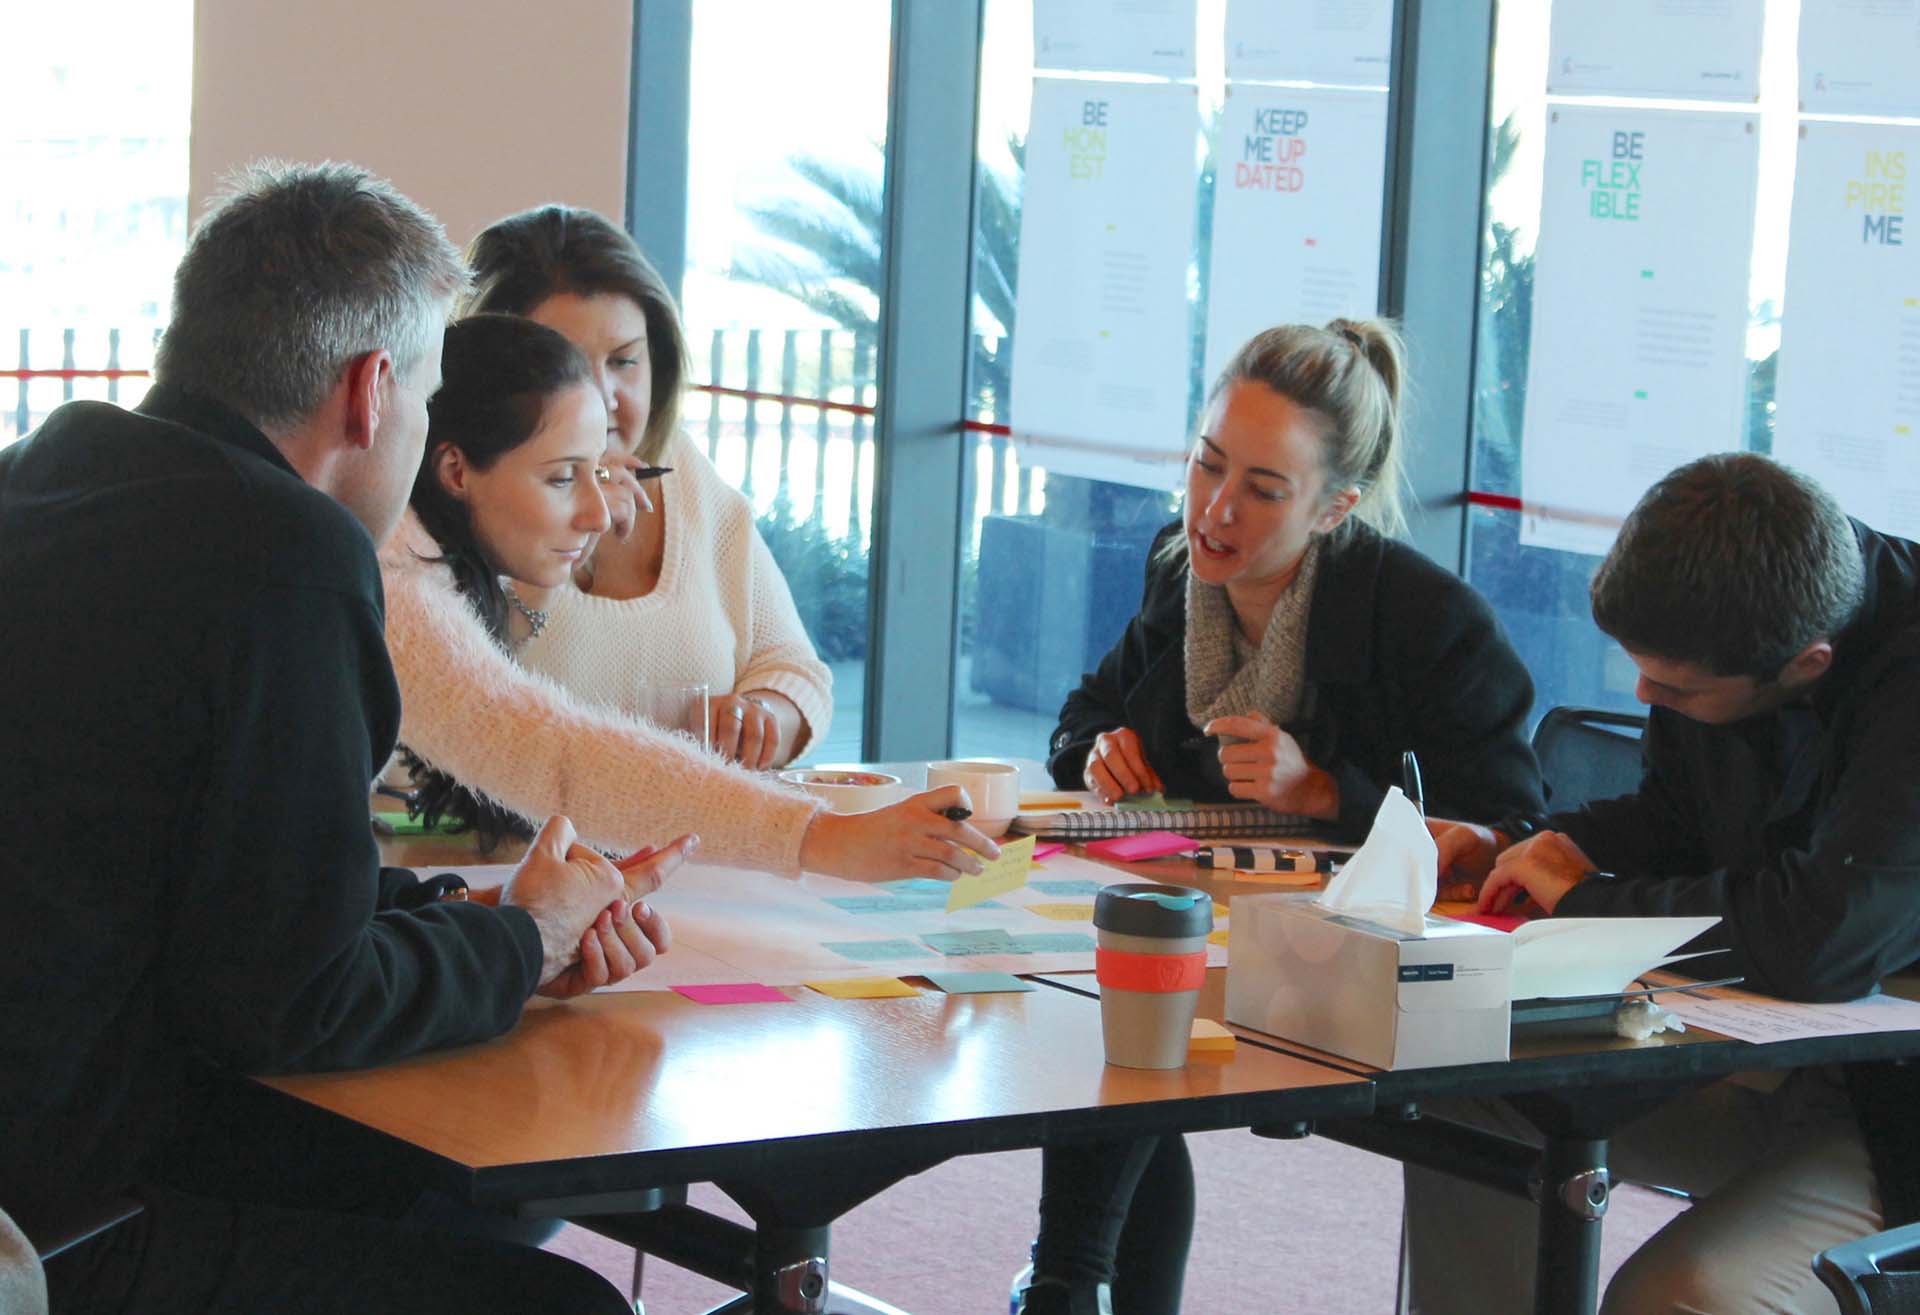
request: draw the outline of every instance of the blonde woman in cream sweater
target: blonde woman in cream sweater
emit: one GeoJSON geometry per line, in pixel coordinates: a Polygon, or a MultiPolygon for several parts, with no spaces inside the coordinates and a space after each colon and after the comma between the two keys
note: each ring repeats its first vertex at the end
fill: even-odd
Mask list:
{"type": "Polygon", "coordinates": [[[706,861],[789,874],[807,870],[865,881],[922,875],[948,879],[980,868],[979,855],[997,855],[997,845],[943,811],[965,805],[963,792],[948,786],[871,813],[835,816],[810,797],[727,761],[633,716],[580,698],[514,660],[533,623],[513,602],[509,579],[547,588],[561,583],[610,521],[593,462],[580,457],[579,427],[606,423],[587,362],[560,335],[527,319],[487,315],[484,335],[455,324],[446,337],[442,387],[428,404],[429,436],[404,523],[381,552],[388,643],[403,697],[402,741],[425,780],[426,811],[480,823],[475,810],[490,810],[495,830],[525,830],[525,821],[559,811],[571,817],[582,840],[617,852],[657,846],[682,833],[697,833],[706,861]],[[535,375],[530,363],[559,353],[568,368],[535,375]]]}
{"type": "Polygon", "coordinates": [[[578,593],[564,588],[522,600],[549,618],[521,653],[522,662],[590,702],[634,712],[641,685],[704,683],[711,689],[709,740],[720,754],[754,769],[782,766],[824,735],[831,710],[831,675],[812,650],[780,571],[756,529],[746,500],[720,479],[703,453],[678,431],[679,402],[686,373],[684,337],[673,297],[627,233],[595,212],[549,205],[501,219],[478,236],[467,252],[475,283],[464,310],[523,315],[562,333],[585,353],[608,413],[608,461],[616,477],[607,490],[615,526],[574,574],[578,593]]]}

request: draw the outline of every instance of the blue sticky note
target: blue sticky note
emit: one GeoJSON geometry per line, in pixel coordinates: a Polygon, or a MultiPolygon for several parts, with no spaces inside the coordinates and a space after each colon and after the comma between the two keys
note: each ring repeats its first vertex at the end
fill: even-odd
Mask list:
{"type": "Polygon", "coordinates": [[[949,955],[969,955],[1024,952],[1016,943],[1017,938],[1003,929],[984,929],[982,930],[933,933],[923,935],[922,940],[939,952],[949,955]]]}
{"type": "Polygon", "coordinates": [[[937,893],[944,897],[950,883],[933,878],[912,878],[895,880],[882,883],[875,883],[874,888],[897,894],[922,892],[929,893],[937,893]]]}
{"type": "Polygon", "coordinates": [[[910,939],[898,939],[823,943],[823,947],[844,957],[862,962],[881,962],[895,959],[933,957],[932,952],[910,939]]]}
{"type": "Polygon", "coordinates": [[[1094,881],[1082,879],[1068,880],[1033,880],[1029,882],[1030,888],[1048,895],[1057,897],[1080,896],[1097,896],[1102,888],[1094,881]]]}
{"type": "Polygon", "coordinates": [[[924,975],[935,988],[948,994],[1027,992],[1036,990],[1034,985],[1010,974],[995,972],[935,971],[929,970],[924,975]]]}
{"type": "Polygon", "coordinates": [[[1015,935],[1011,938],[1014,943],[1013,951],[1019,953],[1055,953],[1094,952],[1097,947],[1095,938],[1079,933],[1032,933],[1015,935]]]}
{"type": "MultiPolygon", "coordinates": [[[[851,914],[886,914],[944,912],[947,898],[942,882],[941,892],[911,892],[906,894],[847,897],[829,897],[825,901],[851,914]]],[[[974,907],[988,909],[1006,907],[990,901],[974,907]]]]}

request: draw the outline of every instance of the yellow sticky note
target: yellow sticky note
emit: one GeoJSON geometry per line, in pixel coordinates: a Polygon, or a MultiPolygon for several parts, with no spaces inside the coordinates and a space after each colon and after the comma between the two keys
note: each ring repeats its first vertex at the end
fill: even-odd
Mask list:
{"type": "Polygon", "coordinates": [[[1225,946],[1229,944],[1229,928],[1222,927],[1214,930],[1207,937],[1208,943],[1216,945],[1225,946]]]}
{"type": "Polygon", "coordinates": [[[1082,807],[1082,801],[1073,795],[1065,793],[1030,792],[1021,794],[1018,805],[1019,811],[1064,811],[1082,807]]]}
{"type": "Polygon", "coordinates": [[[1024,906],[1028,911],[1042,917],[1059,921],[1091,921],[1095,907],[1090,904],[1062,903],[1044,903],[1024,906]]]}
{"type": "Polygon", "coordinates": [[[951,884],[946,909],[949,913],[972,906],[1025,885],[1033,862],[1036,838],[1030,835],[1001,846],[1000,857],[987,861],[982,872],[957,879],[951,884]]]}
{"type": "Polygon", "coordinates": [[[1206,1019],[1194,1019],[1190,1035],[1190,1052],[1206,1052],[1229,1053],[1234,1052],[1237,1037],[1220,1023],[1206,1019]]]}
{"type": "Polygon", "coordinates": [[[1223,919],[1230,916],[1230,905],[1216,901],[1213,905],[1213,914],[1216,919],[1223,919]]]}
{"type": "Polygon", "coordinates": [[[896,977],[870,977],[804,983],[809,988],[824,995],[841,999],[860,999],[917,996],[923,993],[896,977]]]}

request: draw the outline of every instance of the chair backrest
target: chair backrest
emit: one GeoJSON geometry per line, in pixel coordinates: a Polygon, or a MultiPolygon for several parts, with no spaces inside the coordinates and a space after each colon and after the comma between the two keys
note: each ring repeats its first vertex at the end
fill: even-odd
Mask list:
{"type": "Polygon", "coordinates": [[[1814,1256],[1813,1269],[1834,1295],[1843,1315],[1909,1315],[1920,1310],[1920,1273],[1914,1269],[1920,1262],[1920,1224],[1912,1224],[1832,1247],[1814,1256]]]}
{"type": "Polygon", "coordinates": [[[1633,793],[1641,779],[1641,738],[1647,720],[1643,715],[1561,705],[1550,710],[1536,727],[1532,742],[1547,788],[1549,806],[1556,811],[1574,809],[1588,802],[1633,793]]]}

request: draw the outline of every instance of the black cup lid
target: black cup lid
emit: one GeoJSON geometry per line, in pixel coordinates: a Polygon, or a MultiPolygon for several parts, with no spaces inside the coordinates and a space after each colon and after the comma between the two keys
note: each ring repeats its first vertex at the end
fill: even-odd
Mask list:
{"type": "Polygon", "coordinates": [[[1097,896],[1093,919],[1095,927],[1122,934],[1170,938],[1203,936],[1212,930],[1213,901],[1206,893],[1190,888],[1171,885],[1131,883],[1105,886],[1097,896]]]}

